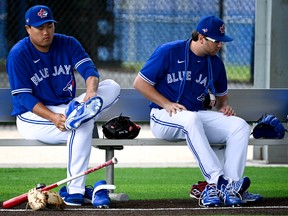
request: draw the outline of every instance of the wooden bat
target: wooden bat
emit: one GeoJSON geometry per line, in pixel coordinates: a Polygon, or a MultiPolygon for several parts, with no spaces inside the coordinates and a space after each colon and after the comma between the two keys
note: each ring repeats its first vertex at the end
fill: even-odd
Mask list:
{"type": "MultiPolygon", "coordinates": [[[[45,191],[50,190],[57,187],[62,184],[66,183],[70,181],[80,177],[91,173],[95,171],[111,165],[113,164],[117,164],[118,162],[116,158],[114,156],[112,159],[104,163],[97,166],[91,168],[83,172],[57,182],[40,189],[41,191],[45,191]]],[[[24,193],[26,194],[22,194],[16,197],[15,197],[3,202],[3,208],[11,208],[24,202],[28,200],[28,193],[24,193]]]]}

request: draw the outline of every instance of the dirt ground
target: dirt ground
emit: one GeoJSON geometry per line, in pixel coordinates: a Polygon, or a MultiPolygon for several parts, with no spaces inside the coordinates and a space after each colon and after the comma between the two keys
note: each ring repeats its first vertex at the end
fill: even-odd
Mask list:
{"type": "Polygon", "coordinates": [[[32,211],[26,209],[26,203],[14,207],[10,209],[3,209],[1,201],[0,215],[14,216],[23,215],[56,216],[56,215],[83,216],[89,215],[106,216],[114,215],[121,216],[158,216],[175,215],[179,216],[192,215],[288,215],[288,198],[268,198],[270,199],[265,199],[257,203],[249,203],[239,207],[221,207],[207,208],[199,207],[197,200],[186,199],[184,200],[150,200],[140,201],[134,200],[122,202],[112,202],[109,209],[96,209],[91,205],[86,205],[79,207],[67,207],[63,210],[55,210],[46,208],[40,211],[32,211]]]}

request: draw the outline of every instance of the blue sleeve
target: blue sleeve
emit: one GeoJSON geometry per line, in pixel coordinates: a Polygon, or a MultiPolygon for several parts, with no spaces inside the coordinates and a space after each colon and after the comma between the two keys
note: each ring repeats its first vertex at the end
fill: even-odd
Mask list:
{"type": "Polygon", "coordinates": [[[29,74],[28,68],[29,68],[25,62],[26,57],[21,56],[24,54],[20,53],[17,53],[17,49],[11,51],[7,59],[6,68],[9,77],[10,85],[11,90],[13,95],[14,90],[16,93],[23,92],[32,92],[32,88],[33,88],[31,80],[29,76],[30,72],[29,74]]]}
{"type": "Polygon", "coordinates": [[[25,63],[25,58],[22,57],[22,53],[18,53],[18,49],[11,51],[7,59],[7,62],[6,67],[9,78],[12,97],[13,106],[13,110],[11,114],[14,116],[23,113],[23,112],[32,111],[35,105],[39,102],[40,102],[36,97],[32,95],[32,89],[33,89],[30,78],[29,77],[29,73],[27,70],[27,66],[25,63]]]}
{"type": "Polygon", "coordinates": [[[165,73],[165,72],[169,66],[169,61],[166,60],[166,53],[164,48],[163,50],[163,46],[161,46],[157,48],[149,58],[139,73],[140,76],[152,85],[154,86],[157,82],[159,80],[160,80],[164,79],[165,73]]]}
{"type": "MultiPolygon", "coordinates": [[[[23,111],[21,113],[25,110],[26,111],[24,112],[29,111],[33,112],[32,111],[36,104],[40,102],[36,97],[29,93],[22,93],[14,95],[13,94],[12,100],[16,102],[20,103],[21,106],[20,106],[23,111]]],[[[16,115],[19,113],[15,113],[16,115]]],[[[13,113],[12,113],[13,115],[15,114],[13,113]]]]}
{"type": "Polygon", "coordinates": [[[68,47],[72,48],[71,49],[72,57],[72,62],[75,68],[85,80],[90,76],[95,76],[99,78],[100,76],[96,67],[92,60],[82,46],[79,41],[74,38],[75,37],[70,37],[70,43],[71,43],[68,47]]]}

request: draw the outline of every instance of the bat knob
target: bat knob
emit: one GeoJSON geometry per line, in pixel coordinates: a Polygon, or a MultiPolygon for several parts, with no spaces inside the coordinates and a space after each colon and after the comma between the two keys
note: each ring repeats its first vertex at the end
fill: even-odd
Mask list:
{"type": "Polygon", "coordinates": [[[113,163],[115,164],[119,163],[118,162],[117,158],[113,157],[112,160],[113,163]]]}
{"type": "Polygon", "coordinates": [[[40,189],[46,187],[46,184],[44,183],[39,183],[36,185],[36,189],[40,189]]]}

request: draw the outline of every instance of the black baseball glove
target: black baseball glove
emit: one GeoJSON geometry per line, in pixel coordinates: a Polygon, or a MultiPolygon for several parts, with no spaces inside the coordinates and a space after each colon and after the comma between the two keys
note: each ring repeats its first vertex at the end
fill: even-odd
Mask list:
{"type": "Polygon", "coordinates": [[[111,139],[133,139],[138,136],[138,135],[140,131],[141,127],[135,123],[131,121],[130,122],[130,118],[126,116],[122,116],[122,114],[119,115],[121,116],[115,117],[113,118],[108,121],[102,125],[102,128],[103,134],[106,138],[111,139]]]}
{"type": "Polygon", "coordinates": [[[257,122],[257,123],[252,132],[254,138],[256,139],[260,138],[273,139],[281,139],[284,137],[286,130],[280,120],[275,117],[275,116],[266,114],[260,118],[257,122]]]}

